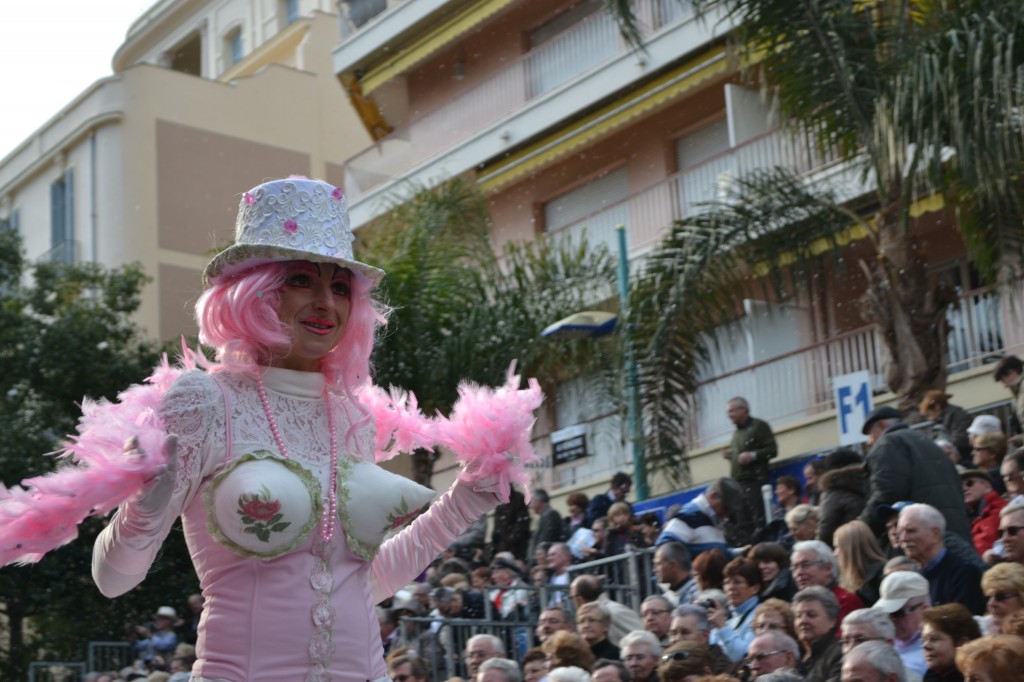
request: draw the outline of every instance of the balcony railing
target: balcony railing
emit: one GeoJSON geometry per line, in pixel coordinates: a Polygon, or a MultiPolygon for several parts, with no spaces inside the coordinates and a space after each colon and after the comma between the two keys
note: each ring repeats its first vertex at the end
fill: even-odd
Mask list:
{"type": "Polygon", "coordinates": [[[801,138],[788,135],[779,130],[772,130],[668,177],[658,183],[565,226],[550,234],[574,240],[584,233],[591,244],[605,244],[614,254],[617,250],[616,224],[626,225],[628,252],[634,257],[647,251],[663,238],[671,223],[700,210],[699,203],[719,198],[732,180],[752,171],[783,166],[803,175],[823,165],[830,160],[808,152],[801,138]]]}
{"type": "Polygon", "coordinates": [[[337,5],[342,38],[352,35],[368,22],[403,0],[338,0],[337,5]]]}
{"type": "MultiPolygon", "coordinates": [[[[346,165],[345,186],[350,201],[356,201],[373,189],[501,120],[520,108],[630,49],[620,38],[617,25],[609,13],[602,11],[583,20],[524,55],[487,79],[404,126],[398,128],[387,137],[353,157],[346,165]]],[[[651,35],[668,25],[692,16],[693,11],[688,2],[677,0],[641,0],[634,8],[642,22],[644,34],[651,35]]]]}
{"type": "MultiPolygon", "coordinates": [[[[725,414],[724,406],[731,397],[743,395],[755,406],[759,417],[778,427],[833,408],[831,378],[866,369],[872,378],[872,388],[877,391],[887,390],[882,373],[889,357],[875,327],[871,325],[835,336],[808,346],[709,378],[701,384],[694,399],[694,419],[689,428],[692,439],[689,448],[693,449],[728,441],[733,429],[725,414]]],[[[977,366],[990,357],[1003,351],[1008,334],[1002,317],[999,293],[992,289],[980,289],[963,294],[956,305],[949,308],[946,315],[949,325],[947,369],[952,374],[977,366]]]]}

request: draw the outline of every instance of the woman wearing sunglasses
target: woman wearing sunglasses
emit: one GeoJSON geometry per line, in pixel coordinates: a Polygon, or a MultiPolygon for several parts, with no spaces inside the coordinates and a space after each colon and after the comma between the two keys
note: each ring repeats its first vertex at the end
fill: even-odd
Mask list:
{"type": "Polygon", "coordinates": [[[1024,608],[1024,565],[1013,562],[999,563],[984,573],[982,580],[982,589],[987,603],[987,613],[984,619],[985,634],[998,634],[1006,632],[1005,626],[1010,616],[1024,608]]]}

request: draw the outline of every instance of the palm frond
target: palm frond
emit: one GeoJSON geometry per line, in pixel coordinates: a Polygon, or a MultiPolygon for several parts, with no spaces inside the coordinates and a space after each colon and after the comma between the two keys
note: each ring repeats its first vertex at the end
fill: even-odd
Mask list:
{"type": "Polygon", "coordinates": [[[838,204],[831,193],[811,186],[785,169],[773,169],[739,179],[725,201],[704,205],[699,213],[675,224],[667,237],[649,257],[635,287],[632,300],[645,428],[648,437],[649,467],[663,471],[681,485],[690,482],[684,453],[691,439],[693,400],[716,345],[715,329],[739,316],[744,298],[772,298],[780,301],[793,296],[800,287],[809,288],[830,262],[842,268],[841,253],[851,226],[860,219],[838,204]]]}

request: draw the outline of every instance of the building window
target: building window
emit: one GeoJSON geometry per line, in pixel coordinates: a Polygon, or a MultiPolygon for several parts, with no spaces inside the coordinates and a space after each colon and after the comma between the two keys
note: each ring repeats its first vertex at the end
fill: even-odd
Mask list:
{"type": "Polygon", "coordinates": [[[19,213],[17,209],[13,209],[6,218],[0,219],[0,230],[8,230],[18,232],[19,230],[19,213]]]}
{"type": "Polygon", "coordinates": [[[289,25],[293,23],[299,19],[299,15],[300,9],[299,4],[299,0],[284,0],[284,13],[286,20],[286,24],[289,25]]]}
{"type": "Polygon", "coordinates": [[[679,188],[681,194],[680,199],[684,215],[694,215],[708,209],[703,204],[723,198],[734,175],[735,158],[726,153],[730,147],[727,121],[723,118],[676,140],[676,163],[681,172],[679,188]]]}
{"type": "Polygon", "coordinates": [[[242,61],[243,55],[243,42],[241,25],[231,30],[224,38],[225,66],[225,70],[228,69],[242,61]]]}
{"type": "Polygon", "coordinates": [[[628,206],[623,200],[629,196],[629,186],[626,168],[619,168],[603,175],[546,203],[543,208],[545,230],[550,233],[556,232],[574,241],[585,235],[590,246],[605,245],[611,253],[617,253],[618,248],[617,225],[622,224],[628,228],[628,206]]]}
{"type": "Polygon", "coordinates": [[[163,62],[172,70],[195,76],[202,76],[202,39],[200,33],[197,31],[192,34],[182,43],[165,54],[163,62]]]}
{"type": "Polygon", "coordinates": [[[354,28],[360,28],[372,19],[386,10],[388,5],[387,0],[343,0],[343,6],[345,9],[345,14],[348,20],[354,28]]]}
{"type": "Polygon", "coordinates": [[[51,184],[51,241],[50,260],[70,264],[75,262],[74,230],[73,171],[68,169],[60,179],[51,184]]]}

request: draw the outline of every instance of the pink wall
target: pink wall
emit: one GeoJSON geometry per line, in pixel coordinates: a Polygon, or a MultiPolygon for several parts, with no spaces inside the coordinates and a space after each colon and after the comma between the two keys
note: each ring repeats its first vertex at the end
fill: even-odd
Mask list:
{"type": "Polygon", "coordinates": [[[531,239],[544,230],[540,218],[544,203],[602,174],[623,166],[627,166],[631,193],[650,187],[675,172],[675,141],[681,134],[718,115],[724,115],[724,82],[716,82],[688,98],[646,118],[641,118],[628,127],[593,145],[577,151],[522,181],[501,190],[490,197],[490,207],[494,228],[492,236],[496,249],[509,240],[531,239]]]}

